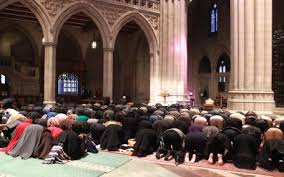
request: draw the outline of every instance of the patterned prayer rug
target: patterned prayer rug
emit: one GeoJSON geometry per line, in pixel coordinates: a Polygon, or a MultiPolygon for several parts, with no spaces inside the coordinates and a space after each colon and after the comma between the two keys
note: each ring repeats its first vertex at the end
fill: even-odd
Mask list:
{"type": "MultiPolygon", "coordinates": [[[[234,174],[238,174],[239,176],[252,177],[260,175],[269,176],[269,177],[278,176],[284,177],[284,174],[277,171],[269,171],[265,169],[259,167],[255,170],[240,169],[236,167],[231,163],[225,163],[225,164],[221,166],[217,164],[209,165],[207,161],[205,160],[200,161],[196,163],[192,164],[189,163],[188,157],[185,158],[185,163],[179,165],[179,166],[186,167],[194,167],[202,169],[208,169],[212,170],[228,172],[234,174]]],[[[138,158],[139,157],[131,156],[134,158],[154,163],[168,165],[175,165],[175,164],[174,160],[166,161],[163,159],[156,159],[155,154],[153,154],[146,157],[138,158]]],[[[129,156],[133,153],[131,153],[127,151],[123,151],[119,150],[121,151],[112,151],[111,153],[115,154],[119,154],[129,156]]]]}
{"type": "Polygon", "coordinates": [[[31,158],[27,160],[23,160],[19,158],[14,158],[10,156],[0,152],[0,177],[97,177],[110,172],[115,169],[123,165],[131,160],[131,158],[127,156],[121,155],[102,152],[97,153],[99,154],[89,154],[85,157],[81,159],[76,161],[72,161],[65,164],[54,164],[50,165],[46,164],[42,164],[42,160],[35,159],[31,158]]]}

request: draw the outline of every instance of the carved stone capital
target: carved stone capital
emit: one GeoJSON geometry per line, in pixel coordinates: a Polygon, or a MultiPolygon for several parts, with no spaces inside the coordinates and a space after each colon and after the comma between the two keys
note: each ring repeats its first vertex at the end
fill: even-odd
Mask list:
{"type": "Polygon", "coordinates": [[[159,28],[159,17],[158,16],[150,15],[146,15],[144,16],[148,19],[147,20],[151,25],[153,29],[158,30],[159,28]]]}
{"type": "Polygon", "coordinates": [[[121,17],[125,12],[126,14],[126,11],[120,8],[110,7],[103,6],[99,6],[98,8],[101,13],[102,13],[108,24],[112,27],[115,23],[117,19],[121,17]]]}
{"type": "Polygon", "coordinates": [[[41,3],[46,9],[49,14],[49,15],[53,16],[57,15],[58,12],[68,4],[73,2],[76,0],[40,0],[41,3]]]}

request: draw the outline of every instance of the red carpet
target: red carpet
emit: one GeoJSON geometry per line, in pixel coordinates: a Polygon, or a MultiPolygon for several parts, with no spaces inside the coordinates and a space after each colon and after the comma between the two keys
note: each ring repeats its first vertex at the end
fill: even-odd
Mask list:
{"type": "MultiPolygon", "coordinates": [[[[236,167],[231,163],[226,163],[222,166],[220,166],[217,164],[209,165],[206,160],[203,160],[196,163],[192,164],[191,164],[188,162],[186,162],[182,164],[179,165],[185,167],[189,166],[209,169],[209,168],[213,169],[224,170],[232,172],[253,174],[264,175],[269,176],[273,176],[277,175],[279,176],[283,175],[283,177],[284,177],[284,173],[281,173],[277,171],[269,171],[259,167],[258,166],[256,170],[252,170],[240,169],[236,167]]],[[[156,158],[154,154],[146,157],[140,158],[134,156],[132,157],[151,162],[164,164],[169,165],[175,165],[175,164],[174,160],[168,161],[163,160],[165,159],[159,159],[161,160],[156,159],[156,158]]],[[[122,152],[115,151],[111,153],[121,154],[128,155],[130,154],[126,152],[122,152]]]]}
{"type": "MultiPolygon", "coordinates": [[[[222,166],[221,166],[217,164],[212,165],[208,164],[206,160],[203,160],[198,162],[191,165],[188,161],[180,165],[185,166],[189,166],[206,168],[210,168],[235,172],[247,173],[254,174],[258,174],[262,175],[273,176],[278,173],[278,174],[282,174],[277,171],[274,171],[272,172],[259,167],[258,166],[256,170],[252,170],[240,169],[236,167],[231,163],[226,163],[222,166]]],[[[174,160],[168,161],[161,159],[160,160],[156,159],[155,155],[151,155],[141,159],[152,162],[159,163],[167,164],[171,165],[175,165],[174,160]]],[[[284,177],[284,174],[283,175],[284,177]]]]}

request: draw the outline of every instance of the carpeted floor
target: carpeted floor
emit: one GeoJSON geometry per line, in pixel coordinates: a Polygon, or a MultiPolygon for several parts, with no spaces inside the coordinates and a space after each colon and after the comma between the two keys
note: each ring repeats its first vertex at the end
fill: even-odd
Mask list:
{"type": "MultiPolygon", "coordinates": [[[[228,172],[235,173],[239,175],[242,174],[246,174],[244,175],[249,176],[261,175],[270,176],[280,175],[282,174],[277,171],[269,171],[259,167],[258,166],[256,170],[252,170],[240,169],[236,167],[231,163],[225,163],[225,164],[221,166],[216,163],[212,165],[209,165],[207,161],[205,160],[200,161],[191,165],[189,162],[187,157],[185,163],[184,163],[179,166],[188,167],[198,167],[204,169],[212,169],[228,171],[228,172]]],[[[175,165],[174,160],[168,161],[162,160],[164,159],[157,160],[154,154],[143,158],[143,160],[156,163],[166,164],[170,165],[168,164],[175,165]]],[[[283,177],[284,177],[284,176],[282,173],[283,177]]]]}
{"type": "Polygon", "coordinates": [[[97,154],[89,154],[85,157],[80,160],[76,161],[72,161],[65,164],[54,164],[52,165],[42,164],[42,160],[35,159],[31,158],[27,160],[22,160],[19,158],[14,158],[5,154],[0,153],[0,177],[79,177],[77,176],[84,177],[97,177],[109,172],[123,165],[132,159],[127,156],[123,155],[113,154],[101,152],[97,154]]]}
{"type": "MultiPolygon", "coordinates": [[[[240,175],[244,174],[245,176],[252,177],[256,175],[275,176],[279,176],[284,177],[284,174],[277,171],[269,171],[265,169],[259,167],[258,166],[256,170],[252,170],[240,169],[236,167],[231,163],[226,163],[222,166],[218,165],[217,163],[213,165],[209,165],[207,161],[205,160],[199,161],[198,163],[190,164],[188,158],[188,156],[185,160],[185,163],[184,163],[178,166],[187,167],[197,167],[203,169],[208,169],[223,170],[228,172],[233,173],[240,175]]],[[[153,154],[146,157],[140,158],[133,156],[135,158],[154,163],[168,165],[175,165],[175,164],[174,160],[166,161],[162,159],[158,160],[156,159],[155,154],[153,154]]],[[[115,151],[111,153],[118,154],[129,156],[132,153],[126,152],[121,152],[115,151]]]]}
{"type": "Polygon", "coordinates": [[[124,176],[126,177],[130,176],[145,177],[178,177],[176,176],[185,177],[201,177],[205,176],[210,177],[262,177],[266,176],[273,177],[282,177],[284,173],[272,172],[259,168],[255,170],[249,170],[239,169],[228,163],[223,166],[216,165],[209,165],[205,160],[194,164],[190,164],[187,162],[179,166],[175,166],[174,161],[164,161],[163,159],[157,160],[154,155],[143,158],[136,158],[128,155],[116,154],[119,152],[100,152],[97,154],[90,154],[83,158],[77,161],[72,161],[65,164],[60,164],[50,165],[42,164],[42,160],[34,159],[23,160],[19,158],[14,158],[0,152],[0,177],[97,177],[102,175],[108,177],[124,176]]]}

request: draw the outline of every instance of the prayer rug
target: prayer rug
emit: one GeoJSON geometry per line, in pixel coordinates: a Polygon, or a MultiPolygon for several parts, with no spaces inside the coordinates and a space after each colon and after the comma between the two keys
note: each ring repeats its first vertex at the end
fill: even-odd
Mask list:
{"type": "MultiPolygon", "coordinates": [[[[188,158],[189,157],[186,157],[185,162],[186,163],[180,164],[180,166],[187,167],[194,167],[206,169],[222,170],[238,174],[238,175],[243,174],[246,176],[263,175],[268,176],[283,175],[283,173],[279,173],[278,171],[269,171],[259,167],[255,170],[240,169],[236,167],[231,163],[225,163],[225,164],[221,166],[216,163],[217,164],[210,165],[206,160],[202,160],[196,163],[192,164],[189,163],[188,158]]],[[[151,162],[169,165],[175,165],[175,163],[173,159],[169,161],[165,161],[163,158],[158,160],[158,158],[157,160],[154,154],[152,155],[150,155],[144,158],[140,158],[140,159],[151,162]]]]}
{"type": "Polygon", "coordinates": [[[35,159],[31,158],[27,160],[23,160],[19,157],[15,158],[12,157],[3,153],[0,153],[0,177],[80,177],[97,177],[110,172],[115,169],[123,165],[131,160],[131,157],[121,155],[102,152],[97,153],[99,154],[89,154],[85,157],[79,160],[69,162],[65,164],[54,164],[50,165],[46,164],[42,164],[43,160],[35,159]]]}
{"type": "MultiPolygon", "coordinates": [[[[263,175],[268,176],[283,175],[283,173],[279,173],[278,171],[269,171],[265,169],[259,167],[255,170],[240,169],[236,167],[231,163],[225,163],[225,164],[221,166],[217,164],[209,165],[206,160],[203,160],[193,164],[189,164],[188,155],[185,159],[185,163],[184,163],[179,166],[188,167],[195,167],[203,169],[207,169],[222,170],[232,173],[238,174],[239,175],[243,175],[249,177],[253,177],[256,175],[263,175]]],[[[156,159],[155,154],[153,154],[146,157],[139,158],[135,156],[133,156],[131,157],[135,158],[151,162],[159,164],[171,165],[175,165],[175,164],[174,160],[166,161],[163,159],[159,159],[161,160],[156,159]]],[[[111,151],[111,153],[115,154],[119,154],[127,156],[132,156],[130,155],[133,154],[128,151],[122,150],[118,150],[120,151],[111,151]]],[[[108,151],[103,151],[106,152],[108,151]]]]}

